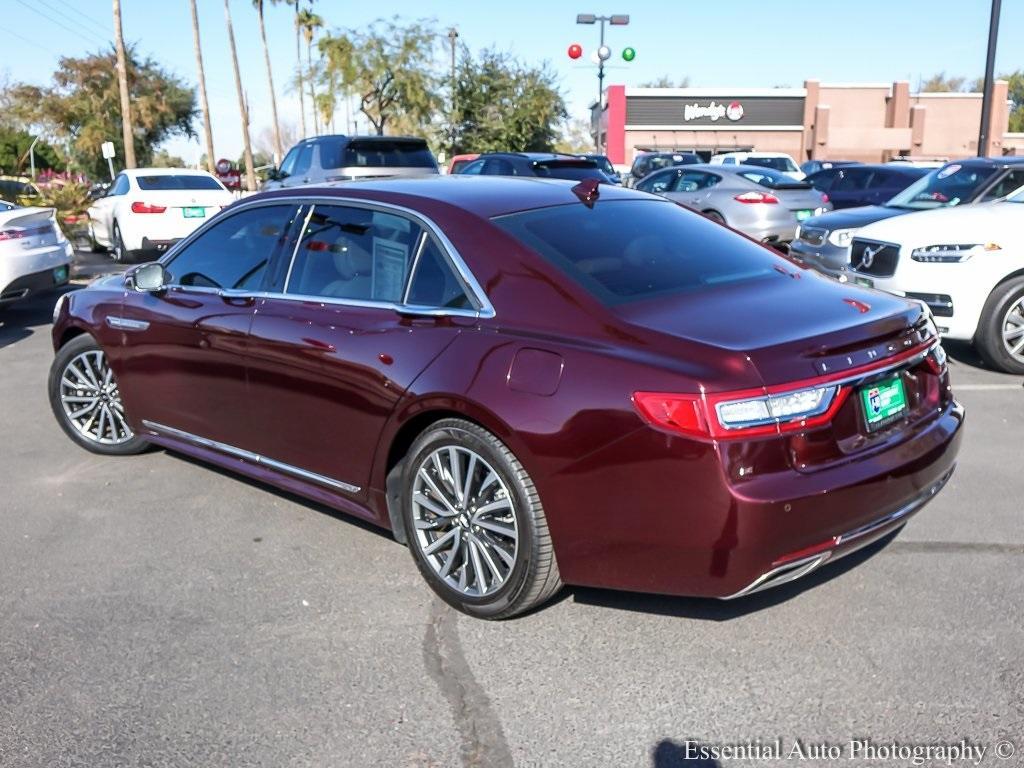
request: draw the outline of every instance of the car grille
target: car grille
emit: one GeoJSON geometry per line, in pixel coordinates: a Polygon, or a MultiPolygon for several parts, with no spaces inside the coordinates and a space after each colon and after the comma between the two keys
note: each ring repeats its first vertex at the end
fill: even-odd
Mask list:
{"type": "Polygon", "coordinates": [[[828,230],[819,228],[801,227],[800,232],[800,241],[809,245],[815,246],[819,246],[823,244],[828,234],[828,230]]]}
{"type": "Polygon", "coordinates": [[[883,277],[891,276],[895,273],[899,257],[899,246],[891,243],[882,243],[854,238],[851,247],[850,267],[858,273],[883,277]]]}

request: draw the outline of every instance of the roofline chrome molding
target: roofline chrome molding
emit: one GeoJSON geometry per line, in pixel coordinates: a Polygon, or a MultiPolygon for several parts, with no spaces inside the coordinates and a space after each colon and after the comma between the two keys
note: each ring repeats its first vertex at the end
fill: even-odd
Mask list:
{"type": "MultiPolygon", "coordinates": [[[[460,280],[478,309],[474,311],[434,307],[428,312],[421,307],[390,302],[377,302],[358,300],[339,300],[328,297],[303,296],[300,300],[334,304],[373,307],[387,307],[399,312],[411,312],[418,314],[470,316],[480,318],[493,318],[497,314],[486,293],[454,245],[437,224],[421,213],[408,207],[395,204],[341,196],[318,196],[309,194],[268,198],[241,202],[227,211],[223,217],[215,216],[189,235],[173,245],[158,261],[165,265],[181,250],[223,219],[253,208],[275,205],[312,206],[307,218],[315,205],[342,205],[370,210],[400,213],[418,223],[437,240],[460,280]]],[[[278,298],[298,298],[293,295],[281,293],[261,293],[256,292],[248,295],[278,298]]],[[[293,251],[288,270],[289,276],[295,256],[293,251]]],[[[172,286],[192,290],[198,290],[193,286],[172,286]]]]}
{"type": "Polygon", "coordinates": [[[361,487],[302,469],[255,453],[171,427],[147,420],[143,420],[142,424],[154,434],[166,436],[219,452],[240,459],[306,480],[354,494],[360,491],[361,487]]]}

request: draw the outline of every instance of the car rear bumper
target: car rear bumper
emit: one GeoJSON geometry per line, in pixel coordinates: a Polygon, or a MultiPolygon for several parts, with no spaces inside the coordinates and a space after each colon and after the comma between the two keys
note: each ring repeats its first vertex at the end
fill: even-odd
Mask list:
{"type": "Polygon", "coordinates": [[[549,507],[549,523],[565,583],[671,595],[734,598],[798,578],[895,530],[933,498],[954,468],[962,433],[963,409],[951,400],[936,414],[909,426],[899,439],[814,470],[799,471],[782,461],[769,461],[756,442],[726,442],[717,446],[669,436],[654,429],[639,430],[605,451],[587,456],[586,469],[570,467],[565,480],[574,508],[563,510],[557,502],[562,493],[538,486],[549,507]]]}
{"type": "Polygon", "coordinates": [[[0,305],[19,300],[33,294],[53,289],[67,283],[70,276],[70,267],[73,250],[70,244],[66,241],[53,246],[15,255],[4,255],[0,269],[0,305]]]}

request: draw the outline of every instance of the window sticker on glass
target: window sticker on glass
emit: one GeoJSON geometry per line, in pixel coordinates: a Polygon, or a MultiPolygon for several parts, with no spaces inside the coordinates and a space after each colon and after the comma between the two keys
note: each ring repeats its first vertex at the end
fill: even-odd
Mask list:
{"type": "Polygon", "coordinates": [[[373,237],[372,296],[374,300],[385,301],[399,301],[404,286],[409,255],[408,246],[385,238],[373,237]]]}
{"type": "Polygon", "coordinates": [[[942,179],[952,175],[958,172],[962,167],[961,165],[957,164],[953,164],[943,169],[937,174],[937,178],[942,179]]]}

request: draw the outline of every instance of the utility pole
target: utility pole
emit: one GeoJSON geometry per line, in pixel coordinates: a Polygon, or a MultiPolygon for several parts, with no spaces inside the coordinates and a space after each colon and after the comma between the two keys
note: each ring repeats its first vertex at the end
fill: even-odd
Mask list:
{"type": "Polygon", "coordinates": [[[992,0],[985,74],[984,82],[981,120],[978,143],[978,156],[986,156],[990,138],[990,126],[992,110],[992,101],[994,86],[994,70],[1001,5],[1001,0],[992,0]]]}
{"type": "Polygon", "coordinates": [[[242,84],[232,23],[229,4],[228,0],[224,0],[225,17],[237,93],[242,126],[243,142],[243,156],[245,168],[246,186],[247,191],[256,191],[257,187],[250,136],[249,114],[246,96],[242,84]]]}
{"type": "Polygon", "coordinates": [[[125,168],[131,169],[136,167],[129,93],[127,77],[126,55],[123,37],[120,0],[113,0],[113,13],[116,55],[116,65],[119,87],[125,162],[125,168]]]}
{"type": "Polygon", "coordinates": [[[448,31],[447,35],[450,45],[450,87],[451,91],[450,108],[450,150],[453,157],[455,153],[455,139],[456,87],[456,44],[459,34],[455,27],[451,27],[448,31]]]}
{"type": "Polygon", "coordinates": [[[603,116],[603,84],[605,63],[611,56],[611,50],[605,43],[605,27],[606,23],[617,26],[629,25],[629,15],[625,14],[604,15],[586,14],[577,14],[576,24],[600,24],[600,43],[597,51],[598,67],[598,98],[596,103],[597,115],[595,130],[595,146],[597,155],[602,153],[602,129],[601,124],[603,116]]]}
{"type": "Polygon", "coordinates": [[[204,67],[200,39],[200,35],[197,12],[196,0],[190,0],[194,39],[194,45],[198,74],[198,79],[201,107],[202,107],[207,160],[207,169],[211,174],[215,173],[216,158],[214,152],[211,121],[207,93],[204,67]]]}

